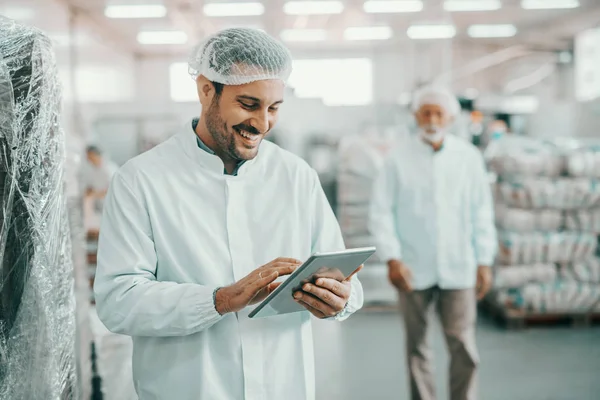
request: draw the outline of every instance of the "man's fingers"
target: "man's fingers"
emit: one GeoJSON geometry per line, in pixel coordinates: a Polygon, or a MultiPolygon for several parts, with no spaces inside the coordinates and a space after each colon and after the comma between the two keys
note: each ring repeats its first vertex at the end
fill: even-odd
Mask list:
{"type": "Polygon", "coordinates": [[[294,293],[294,298],[303,302],[322,313],[326,316],[334,316],[337,312],[333,307],[314,296],[308,293],[301,291],[297,291],[299,292],[294,293]]]}
{"type": "Polygon", "coordinates": [[[272,266],[282,263],[288,264],[292,264],[301,265],[302,261],[293,258],[289,258],[281,257],[272,261],[266,265],[265,266],[265,267],[272,266]]]}
{"type": "Polygon", "coordinates": [[[345,284],[334,279],[328,278],[318,278],[316,281],[316,285],[326,289],[332,292],[336,295],[340,297],[344,297],[349,294],[349,289],[345,284]]]}
{"type": "Polygon", "coordinates": [[[334,308],[334,310],[341,310],[345,306],[349,293],[343,296],[339,296],[333,292],[329,290],[315,285],[310,284],[306,284],[302,287],[303,291],[304,291],[309,293],[321,300],[325,303],[334,308]]]}
{"type": "Polygon", "coordinates": [[[270,283],[267,287],[267,290],[268,294],[272,293],[276,288],[280,286],[282,282],[272,282],[274,283],[270,283]]]}
{"type": "Polygon", "coordinates": [[[295,271],[298,268],[299,264],[284,262],[279,262],[281,263],[276,263],[270,266],[262,267],[258,269],[259,277],[272,272],[273,271],[277,271],[281,277],[283,275],[288,275],[295,271]]]}
{"type": "Polygon", "coordinates": [[[311,314],[320,319],[326,318],[327,317],[325,314],[318,310],[314,308],[308,304],[301,300],[296,300],[296,301],[311,313],[311,314]]]}

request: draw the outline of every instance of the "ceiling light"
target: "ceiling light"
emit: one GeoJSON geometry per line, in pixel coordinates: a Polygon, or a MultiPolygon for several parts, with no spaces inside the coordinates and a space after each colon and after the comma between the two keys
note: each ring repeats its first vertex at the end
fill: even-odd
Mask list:
{"type": "Polygon", "coordinates": [[[500,9],[502,7],[502,3],[498,0],[446,0],[444,3],[444,8],[446,11],[455,12],[484,11],[491,11],[500,9]]]}
{"type": "Polygon", "coordinates": [[[138,33],[137,38],[138,42],[142,44],[182,44],[187,42],[187,36],[185,32],[179,31],[143,31],[138,33]]]}
{"type": "Polygon", "coordinates": [[[281,39],[288,42],[313,42],[322,41],[326,40],[327,36],[327,31],[323,29],[289,29],[287,30],[283,30],[280,35],[281,39]]]}
{"type": "Polygon", "coordinates": [[[468,31],[468,35],[473,38],[501,38],[512,37],[516,35],[517,29],[514,25],[510,24],[503,24],[491,25],[478,24],[469,26],[468,31]]]}
{"type": "Polygon", "coordinates": [[[580,4],[578,0],[522,0],[521,5],[523,9],[566,9],[577,8],[580,4]]]}
{"type": "Polygon", "coordinates": [[[284,3],[284,12],[289,15],[308,15],[331,14],[339,14],[343,11],[344,7],[343,3],[340,1],[330,1],[292,1],[284,3]]]}
{"type": "Polygon", "coordinates": [[[355,27],[347,28],[344,32],[344,40],[385,40],[389,39],[393,36],[393,32],[391,28],[387,26],[378,26],[374,27],[355,27]]]}
{"type": "Polygon", "coordinates": [[[217,17],[244,16],[256,16],[264,14],[264,5],[258,2],[246,2],[244,3],[209,3],[204,5],[204,14],[208,16],[217,17]]]}
{"type": "Polygon", "coordinates": [[[365,12],[370,13],[402,13],[417,12],[422,11],[423,7],[422,1],[418,0],[369,0],[364,3],[363,8],[365,12]]]}
{"type": "Polygon", "coordinates": [[[111,5],[106,7],[104,11],[105,16],[109,18],[161,18],[166,16],[167,10],[164,5],[157,4],[153,5],[111,5]]]}
{"type": "Polygon", "coordinates": [[[456,28],[452,25],[413,25],[408,28],[407,33],[408,37],[412,39],[444,39],[453,38],[456,34],[456,28]]]}

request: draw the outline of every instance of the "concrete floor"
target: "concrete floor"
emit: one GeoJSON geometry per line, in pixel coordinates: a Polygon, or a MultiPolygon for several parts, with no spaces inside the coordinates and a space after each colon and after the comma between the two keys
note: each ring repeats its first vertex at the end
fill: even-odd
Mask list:
{"type": "MultiPolygon", "coordinates": [[[[480,318],[477,336],[481,361],[479,383],[480,400],[600,400],[600,328],[533,328],[522,331],[508,331],[484,318],[480,318]]],[[[393,312],[361,312],[342,323],[319,321],[314,324],[316,361],[317,400],[402,400],[409,399],[406,367],[404,361],[404,335],[401,316],[393,312]]],[[[430,339],[434,349],[438,400],[448,399],[446,367],[448,363],[444,340],[438,325],[435,321],[430,332],[430,339]]]]}

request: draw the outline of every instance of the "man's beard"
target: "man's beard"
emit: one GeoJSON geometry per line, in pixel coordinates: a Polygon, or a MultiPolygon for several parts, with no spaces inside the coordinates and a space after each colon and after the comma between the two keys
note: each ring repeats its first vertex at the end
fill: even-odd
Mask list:
{"type": "Polygon", "coordinates": [[[215,97],[211,103],[206,116],[206,127],[216,146],[215,153],[221,157],[225,157],[235,161],[247,160],[253,158],[256,154],[250,157],[240,152],[236,143],[237,130],[243,130],[248,133],[253,134],[261,134],[254,127],[243,124],[239,124],[233,127],[231,132],[228,130],[226,122],[222,119],[220,114],[219,97],[215,97]]]}
{"type": "Polygon", "coordinates": [[[207,114],[206,121],[206,127],[216,146],[216,149],[212,149],[220,156],[225,156],[235,161],[237,161],[241,159],[237,151],[234,134],[229,134],[226,123],[220,116],[219,97],[215,96],[212,101],[207,114]]]}

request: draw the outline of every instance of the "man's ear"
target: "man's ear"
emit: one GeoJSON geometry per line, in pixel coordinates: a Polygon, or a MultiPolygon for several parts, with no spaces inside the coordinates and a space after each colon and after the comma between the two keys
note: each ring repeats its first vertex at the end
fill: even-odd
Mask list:
{"type": "Polygon", "coordinates": [[[196,80],[197,87],[197,91],[199,98],[200,102],[202,106],[206,106],[210,104],[215,94],[215,89],[211,81],[202,75],[199,75],[196,80]]]}

